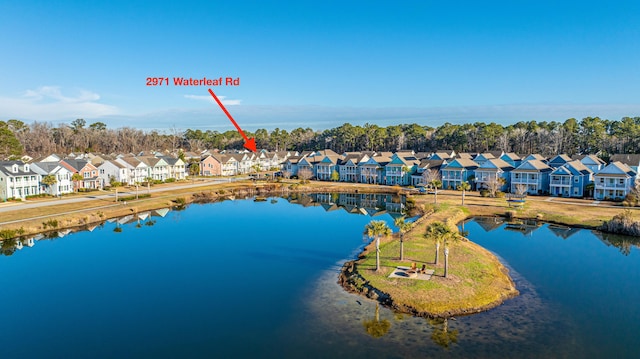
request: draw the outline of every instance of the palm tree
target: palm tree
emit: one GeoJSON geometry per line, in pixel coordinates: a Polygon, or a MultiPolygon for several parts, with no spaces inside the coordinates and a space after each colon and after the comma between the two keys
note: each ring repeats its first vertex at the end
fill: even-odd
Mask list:
{"type": "Polygon", "coordinates": [[[54,195],[52,188],[53,185],[57,183],[57,180],[55,176],[50,174],[45,176],[44,176],[41,181],[41,183],[47,186],[51,195],[54,195]]]}
{"type": "Polygon", "coordinates": [[[444,277],[447,278],[448,276],[448,265],[449,249],[449,245],[453,242],[457,242],[462,236],[457,232],[452,230],[448,223],[443,224],[447,230],[443,235],[442,238],[444,242],[445,249],[444,250],[445,259],[444,268],[444,277]]]}
{"type": "Polygon", "coordinates": [[[394,223],[397,228],[398,226],[400,237],[400,260],[402,261],[404,260],[403,251],[404,237],[404,233],[408,231],[412,226],[411,224],[406,222],[403,216],[399,218],[395,219],[394,223]]]}
{"type": "Polygon", "coordinates": [[[374,237],[376,241],[376,272],[380,271],[380,236],[387,236],[391,234],[391,230],[384,221],[372,221],[366,225],[364,233],[370,237],[374,237]]]}
{"type": "Polygon", "coordinates": [[[71,178],[71,179],[74,183],[74,185],[77,191],[79,191],[79,183],[77,183],[81,181],[85,178],[80,174],[78,173],[74,173],[71,178]]]}
{"type": "Polygon", "coordinates": [[[431,184],[434,189],[434,203],[437,204],[437,198],[438,188],[442,186],[442,184],[441,180],[437,179],[433,179],[435,180],[432,180],[430,184],[431,184]]]}
{"type": "Polygon", "coordinates": [[[468,189],[469,191],[471,187],[469,183],[465,181],[466,182],[461,182],[461,183],[457,188],[457,189],[462,191],[462,206],[464,206],[465,193],[468,189]]]}
{"type": "Polygon", "coordinates": [[[439,251],[441,243],[445,235],[449,230],[446,225],[442,222],[437,221],[431,223],[427,228],[426,233],[424,237],[434,239],[436,246],[435,256],[435,260],[434,264],[437,265],[439,261],[439,251]]]}

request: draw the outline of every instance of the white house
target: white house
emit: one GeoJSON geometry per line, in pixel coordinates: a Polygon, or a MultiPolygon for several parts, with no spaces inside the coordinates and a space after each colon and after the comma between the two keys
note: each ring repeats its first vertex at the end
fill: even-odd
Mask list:
{"type": "Polygon", "coordinates": [[[128,168],[120,162],[107,160],[98,166],[98,176],[102,182],[102,186],[109,186],[112,179],[118,182],[126,184],[130,184],[129,174],[130,172],[128,168]]]}
{"type": "Polygon", "coordinates": [[[53,196],[56,196],[74,192],[73,184],[71,180],[73,173],[57,162],[38,162],[31,165],[31,169],[35,172],[39,174],[42,178],[48,175],[53,175],[56,179],[56,183],[50,186],[41,183],[40,188],[40,193],[47,193],[53,196]]]}
{"type": "Polygon", "coordinates": [[[41,175],[35,172],[31,169],[29,164],[26,164],[20,161],[0,161],[0,199],[5,200],[9,198],[19,198],[23,199],[28,196],[40,194],[40,185],[41,175]]]}

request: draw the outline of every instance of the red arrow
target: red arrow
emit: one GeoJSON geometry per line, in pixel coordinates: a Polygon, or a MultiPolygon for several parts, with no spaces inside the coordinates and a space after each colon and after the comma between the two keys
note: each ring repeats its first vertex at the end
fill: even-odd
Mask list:
{"type": "Polygon", "coordinates": [[[244,147],[249,150],[253,152],[257,151],[255,140],[254,138],[249,139],[242,130],[227,110],[222,103],[211,89],[208,89],[209,92],[235,127],[240,134],[245,140],[244,147]]]}

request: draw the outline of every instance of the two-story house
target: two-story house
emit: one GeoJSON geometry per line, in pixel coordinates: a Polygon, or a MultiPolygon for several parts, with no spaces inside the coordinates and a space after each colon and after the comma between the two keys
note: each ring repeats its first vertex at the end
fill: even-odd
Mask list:
{"type": "Polygon", "coordinates": [[[509,187],[510,174],[514,167],[510,164],[503,160],[498,158],[494,158],[486,161],[475,170],[475,185],[478,190],[489,189],[493,189],[505,192],[509,187]]]}
{"type": "Polygon", "coordinates": [[[124,165],[114,160],[107,160],[97,167],[98,169],[98,177],[100,178],[102,186],[110,186],[112,180],[118,182],[126,184],[130,184],[129,177],[129,172],[128,168],[124,165]]]}
{"type": "Polygon", "coordinates": [[[534,195],[548,193],[549,189],[549,175],[553,169],[542,161],[533,159],[525,161],[519,166],[511,171],[510,181],[512,193],[518,193],[523,189],[526,193],[534,195]]]}
{"type": "Polygon", "coordinates": [[[74,174],[80,174],[83,180],[72,180],[73,184],[75,190],[84,189],[97,189],[101,188],[101,181],[98,175],[98,169],[92,164],[86,160],[68,159],[63,159],[59,163],[74,174]]]}
{"type": "Polygon", "coordinates": [[[9,198],[19,198],[23,199],[29,196],[40,194],[40,187],[41,175],[32,170],[30,164],[24,163],[20,161],[0,161],[0,199],[5,200],[9,198]]]}
{"type": "Polygon", "coordinates": [[[562,166],[554,169],[550,174],[549,193],[554,196],[573,197],[584,197],[586,194],[587,185],[592,182],[593,178],[592,179],[593,172],[579,161],[569,161],[562,166]]]}
{"type": "Polygon", "coordinates": [[[202,157],[199,164],[199,176],[222,176],[222,158],[221,160],[222,155],[213,155],[209,154],[202,157]]]}
{"type": "Polygon", "coordinates": [[[442,188],[447,189],[455,189],[463,182],[468,182],[474,178],[476,169],[479,167],[476,162],[470,159],[462,158],[457,158],[445,165],[441,168],[442,184],[442,188]]]}
{"type": "Polygon", "coordinates": [[[339,159],[337,164],[338,172],[340,177],[340,181],[345,182],[352,182],[354,183],[360,181],[359,164],[368,161],[370,157],[366,154],[358,153],[348,153],[350,154],[345,154],[343,158],[339,159]]]}
{"type": "Polygon", "coordinates": [[[142,161],[132,156],[125,156],[123,157],[118,157],[115,161],[127,168],[128,172],[127,176],[129,185],[133,185],[137,183],[141,183],[145,182],[148,175],[148,166],[142,161]]]}
{"type": "Polygon", "coordinates": [[[40,193],[46,193],[53,196],[57,196],[73,192],[73,186],[71,180],[72,173],[68,169],[56,162],[39,162],[31,164],[31,170],[41,175],[41,180],[46,176],[54,176],[56,180],[55,184],[49,185],[41,183],[40,188],[40,193]]]}
{"type": "Polygon", "coordinates": [[[631,189],[634,184],[637,174],[636,172],[624,163],[616,161],[617,162],[612,162],[594,175],[594,198],[598,200],[620,200],[624,199],[631,189]]]}

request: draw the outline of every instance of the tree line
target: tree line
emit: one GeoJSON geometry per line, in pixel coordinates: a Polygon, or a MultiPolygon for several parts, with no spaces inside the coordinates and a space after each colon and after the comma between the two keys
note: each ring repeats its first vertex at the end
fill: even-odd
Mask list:
{"type": "MultiPolygon", "coordinates": [[[[278,128],[271,130],[259,129],[254,132],[244,131],[250,137],[255,137],[257,147],[272,150],[309,150],[330,149],[338,153],[361,151],[390,151],[413,150],[417,152],[427,152],[439,149],[450,149],[460,152],[481,152],[497,150],[522,154],[537,153],[548,156],[561,153],[574,154],[599,154],[605,158],[612,153],[640,153],[640,117],[625,117],[619,120],[609,120],[596,117],[586,117],[580,120],[570,118],[563,122],[522,121],[505,126],[494,122],[488,123],[480,122],[461,124],[445,123],[435,128],[416,124],[401,124],[384,127],[367,123],[362,126],[346,123],[338,127],[324,130],[314,130],[310,128],[297,128],[290,131],[278,128]]],[[[134,153],[144,150],[174,150],[181,149],[194,152],[207,149],[242,149],[244,141],[237,131],[232,130],[221,132],[211,130],[189,129],[183,130],[175,128],[161,132],[155,130],[145,131],[128,127],[109,129],[104,122],[96,122],[88,125],[84,119],[77,119],[69,123],[56,126],[46,122],[35,122],[28,124],[18,120],[0,121],[0,157],[24,154],[38,156],[56,152],[134,153]]]]}

